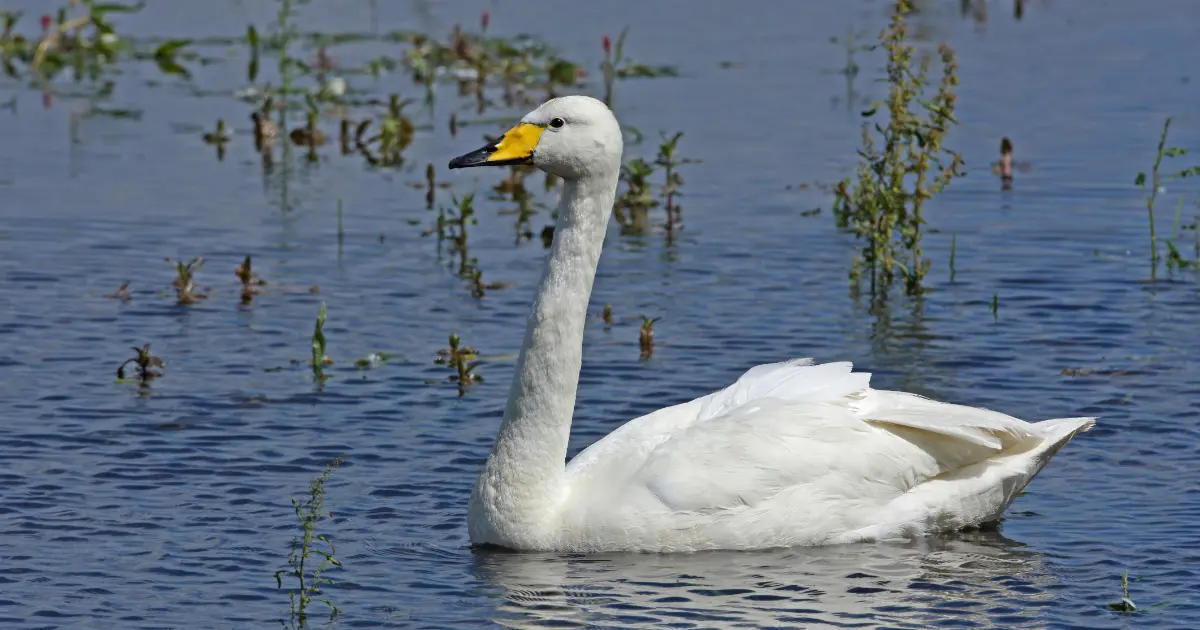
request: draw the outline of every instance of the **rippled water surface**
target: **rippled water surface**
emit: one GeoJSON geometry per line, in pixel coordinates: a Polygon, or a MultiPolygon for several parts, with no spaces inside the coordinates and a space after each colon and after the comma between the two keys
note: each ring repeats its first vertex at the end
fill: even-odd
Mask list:
{"type": "MultiPolygon", "coordinates": [[[[7,628],[268,628],[287,616],[288,602],[273,581],[297,528],[290,503],[333,456],[347,454],[329,487],[322,530],[333,538],[346,569],[330,572],[340,627],[928,627],[1183,628],[1199,619],[1200,421],[1200,292],[1195,271],[1149,279],[1145,213],[1132,177],[1150,165],[1163,118],[1176,115],[1171,144],[1200,150],[1198,4],[1032,0],[1018,22],[1008,2],[990,2],[986,22],[949,1],[927,1],[913,28],[925,51],[944,39],[960,52],[960,127],[950,136],[971,173],[931,204],[925,250],[935,260],[926,297],[874,314],[847,292],[846,272],[856,244],[834,228],[827,196],[805,182],[832,182],[853,169],[860,110],[879,95],[878,58],[860,53],[861,74],[847,85],[844,49],[829,41],[852,25],[872,35],[887,18],[883,2],[727,3],[663,2],[313,2],[294,11],[300,31],[366,33],[416,28],[441,37],[490,8],[492,34],[534,33],[592,70],[582,91],[597,93],[601,35],[632,24],[626,51],[641,62],[677,64],[681,77],[618,82],[615,109],[622,122],[646,135],[626,156],[652,156],[659,132],[684,131],[681,152],[704,161],[684,167],[684,229],[677,243],[610,232],[591,305],[611,304],[617,321],[588,328],[571,453],[634,416],[719,389],[752,365],[797,356],[852,360],[882,388],[899,388],[1029,418],[1099,415],[1098,427],[1069,444],[1011,508],[1000,530],[895,544],[680,556],[511,554],[468,549],[464,520],[466,497],[493,440],[544,250],[537,238],[514,246],[512,204],[486,198],[504,172],[444,171],[448,158],[476,147],[527,108],[493,109],[481,116],[447,84],[432,108],[409,108],[420,128],[401,169],[374,169],[327,146],[313,165],[297,149],[265,171],[250,141],[243,44],[195,43],[210,63],[192,65],[192,80],[164,76],[148,61],[122,64],[106,97],[65,77],[48,87],[0,79],[0,148],[0,626],[7,628]],[[479,193],[470,249],[489,280],[516,283],[477,300],[454,273],[454,256],[420,233],[436,221],[420,187],[427,162],[438,166],[438,205],[472,190],[479,193]],[[480,351],[483,382],[460,397],[433,359],[452,329],[480,351]],[[166,375],[147,389],[114,381],[114,367],[144,342],[167,361],[166,375]],[[197,279],[211,297],[190,307],[175,306],[164,257],[207,259],[197,279]],[[322,300],[327,306],[331,379],[315,386],[305,364],[313,319],[322,300]],[[1004,192],[988,167],[1004,134],[1033,167],[1004,192]],[[239,306],[234,268],[247,253],[269,285],[249,308],[239,306]],[[235,135],[222,162],[199,135],[219,117],[231,122],[235,135]],[[1108,611],[1127,568],[1134,600],[1147,611],[1126,619],[1108,611]],[[641,315],[661,316],[653,358],[639,361],[638,326],[641,315]],[[372,351],[393,356],[372,370],[353,366],[372,351]],[[131,280],[128,303],[103,297],[131,280]],[[345,237],[338,246],[336,206],[342,199],[345,237]],[[449,113],[478,124],[448,131],[449,113]],[[954,282],[947,266],[952,233],[956,243],[954,282]]],[[[279,5],[248,1],[156,3],[118,22],[135,37],[241,37],[249,22],[268,32],[279,5]]],[[[421,95],[419,86],[401,73],[347,78],[358,96],[421,95]]],[[[350,66],[403,51],[400,45],[368,41],[330,47],[334,62],[350,66]]],[[[1169,235],[1179,193],[1185,218],[1195,213],[1196,188],[1170,183],[1160,209],[1159,231],[1169,235]]],[[[528,180],[543,208],[531,224],[538,233],[555,198],[537,174],[528,180]]],[[[16,0],[34,30],[41,3],[16,0]]],[[[264,61],[264,80],[276,81],[274,61],[264,61]]]]}

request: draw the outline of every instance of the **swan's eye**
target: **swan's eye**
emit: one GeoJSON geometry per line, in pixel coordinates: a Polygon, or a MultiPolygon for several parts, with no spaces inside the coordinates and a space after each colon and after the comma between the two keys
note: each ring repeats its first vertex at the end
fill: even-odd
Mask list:
{"type": "Polygon", "coordinates": [[[550,127],[557,129],[561,128],[565,125],[565,121],[561,118],[553,118],[550,122],[550,127]]]}

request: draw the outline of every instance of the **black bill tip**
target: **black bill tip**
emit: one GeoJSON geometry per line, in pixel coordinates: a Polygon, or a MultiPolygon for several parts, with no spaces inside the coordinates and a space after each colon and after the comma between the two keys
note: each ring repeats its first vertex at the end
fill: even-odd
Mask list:
{"type": "Polygon", "coordinates": [[[497,147],[492,143],[482,148],[457,157],[451,160],[448,164],[450,169],[473,167],[489,165],[488,158],[496,151],[497,147]]]}

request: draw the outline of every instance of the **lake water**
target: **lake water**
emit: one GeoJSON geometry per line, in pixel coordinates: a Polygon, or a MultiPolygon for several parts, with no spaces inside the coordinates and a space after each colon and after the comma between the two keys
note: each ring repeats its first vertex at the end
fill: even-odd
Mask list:
{"type": "MultiPolygon", "coordinates": [[[[379,33],[412,28],[444,39],[456,22],[475,30],[482,9],[491,9],[490,34],[533,33],[591,71],[581,92],[599,93],[600,37],[632,24],[625,52],[641,62],[677,65],[681,77],[618,81],[614,111],[647,139],[627,146],[627,157],[653,155],[659,132],[684,131],[680,152],[703,162],[684,166],[684,229],[672,247],[661,236],[608,235],[591,309],[611,304],[617,321],[588,327],[571,453],[639,414],[723,388],[749,366],[799,356],[854,361],[878,387],[907,390],[1034,419],[1095,414],[1097,428],[1071,442],[1012,506],[1000,530],[912,542],[749,553],[575,556],[472,551],[467,545],[464,504],[495,434],[544,250],[536,234],[550,220],[544,208],[531,222],[535,238],[514,246],[513,204],[486,198],[505,171],[445,171],[444,164],[521,115],[527,107],[493,109],[451,138],[447,119],[477,120],[472,100],[443,85],[432,108],[408,108],[419,128],[401,169],[376,169],[327,145],[311,165],[296,148],[264,170],[250,137],[245,45],[209,39],[190,46],[210,63],[188,62],[191,80],[161,74],[153,62],[121,62],[104,94],[91,82],[0,80],[0,147],[0,625],[6,628],[269,628],[288,616],[288,598],[274,583],[298,528],[290,502],[339,453],[347,459],[330,481],[321,531],[333,538],[343,565],[324,592],[342,609],[338,627],[813,627],[1184,628],[1200,620],[1200,430],[1200,286],[1196,271],[1150,276],[1146,216],[1133,175],[1150,167],[1164,118],[1175,115],[1170,145],[1200,149],[1198,3],[1032,0],[1017,21],[1008,2],[989,2],[986,22],[947,0],[924,2],[914,28],[923,50],[949,41],[961,61],[960,120],[948,143],[963,153],[970,173],[931,203],[925,247],[934,264],[923,300],[897,299],[877,314],[850,295],[846,278],[856,242],[834,228],[828,195],[800,183],[832,182],[852,171],[860,136],[858,111],[883,94],[876,57],[862,53],[849,102],[844,49],[829,40],[853,26],[872,37],[887,20],[883,2],[338,2],[314,0],[292,16],[300,31],[379,33]],[[421,187],[428,162],[438,169],[437,206],[471,191],[479,192],[470,250],[488,280],[516,283],[476,300],[455,272],[455,256],[421,233],[436,221],[421,187]],[[460,395],[434,360],[452,329],[480,351],[482,382],[460,395]],[[166,375],[146,388],[114,381],[114,368],[144,342],[166,361],[166,375]],[[210,297],[191,306],[176,306],[164,257],[206,259],[197,279],[210,297]],[[329,381],[315,385],[305,363],[319,303],[328,305],[329,381]],[[988,167],[1004,134],[1032,166],[1005,192],[988,167]],[[242,308],[235,267],[247,253],[270,285],[242,308]],[[220,117],[236,132],[222,162],[199,136],[220,117]],[[638,327],[641,315],[660,317],[654,357],[639,360],[638,327]],[[1127,569],[1139,615],[1110,613],[1127,569]],[[379,351],[393,356],[373,369],[354,368],[354,360],[379,351]],[[337,241],[337,200],[343,200],[345,239],[337,241]],[[127,280],[132,301],[105,298],[127,280]],[[949,280],[950,234],[956,241],[956,276],[949,280]]],[[[267,34],[280,8],[274,1],[152,3],[139,14],[114,17],[121,31],[139,37],[238,38],[252,22],[267,34]]],[[[354,97],[421,96],[421,88],[400,72],[379,77],[347,75],[354,97]]],[[[1171,183],[1160,203],[1159,233],[1169,237],[1180,194],[1184,224],[1196,213],[1196,186],[1171,183]]],[[[330,47],[333,62],[350,68],[405,48],[379,39],[330,47]]],[[[36,36],[40,2],[16,0],[25,33],[36,36]]],[[[528,180],[543,207],[556,200],[537,173],[528,180]]],[[[278,82],[275,59],[264,57],[261,81],[278,82]]],[[[1191,232],[1181,232],[1178,249],[1192,257],[1191,232]]],[[[292,53],[311,62],[315,49],[296,43],[292,53]]],[[[326,624],[318,606],[309,626],[326,624]]]]}

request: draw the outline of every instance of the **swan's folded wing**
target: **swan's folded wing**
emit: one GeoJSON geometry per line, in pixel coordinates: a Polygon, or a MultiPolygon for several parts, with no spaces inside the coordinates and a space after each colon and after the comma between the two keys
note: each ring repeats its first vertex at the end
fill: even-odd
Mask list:
{"type": "Polygon", "coordinates": [[[649,454],[634,479],[672,511],[708,511],[760,506],[788,490],[799,490],[816,504],[829,500],[860,503],[864,508],[890,501],[923,482],[984,461],[1002,453],[1021,451],[1039,444],[1044,437],[1036,426],[996,412],[933,401],[909,394],[867,390],[837,401],[810,403],[765,398],[739,406],[723,416],[696,423],[662,443],[649,454]]]}
{"type": "Polygon", "coordinates": [[[579,453],[568,465],[568,475],[612,474],[629,473],[633,467],[639,466],[647,455],[666,441],[694,426],[728,414],[749,403],[762,400],[801,402],[816,402],[840,400],[869,386],[870,373],[852,373],[852,363],[845,362],[814,365],[812,359],[801,358],[782,362],[760,365],[749,369],[733,384],[714,393],[633,419],[579,453]]]}
{"type": "Polygon", "coordinates": [[[648,490],[667,510],[700,512],[761,507],[785,491],[801,490],[814,507],[825,500],[858,502],[865,506],[887,502],[918,483],[943,471],[938,459],[893,434],[861,421],[847,405],[835,403],[791,403],[765,399],[739,407],[725,415],[693,426],[666,441],[651,452],[630,482],[648,490]]]}

